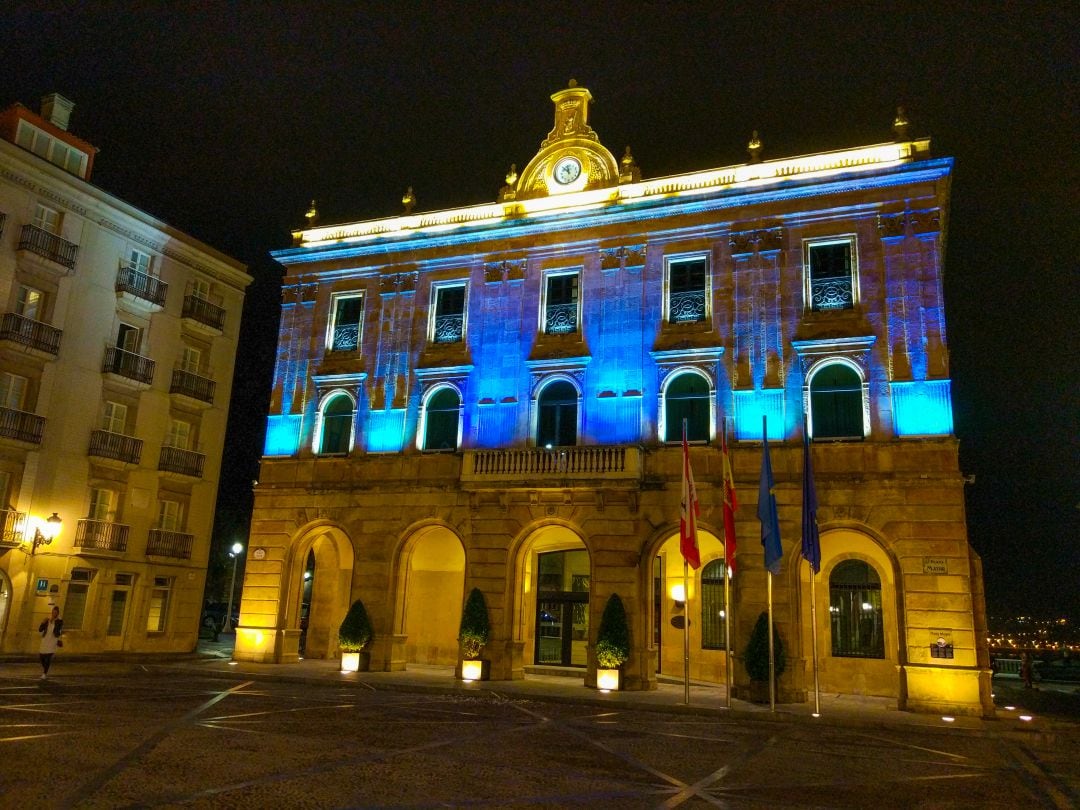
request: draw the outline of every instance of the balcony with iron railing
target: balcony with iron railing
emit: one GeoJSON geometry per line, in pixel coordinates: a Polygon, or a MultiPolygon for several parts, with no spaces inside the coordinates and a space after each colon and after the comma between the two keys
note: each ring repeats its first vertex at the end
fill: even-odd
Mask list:
{"type": "Polygon", "coordinates": [[[852,278],[850,274],[836,277],[825,277],[811,278],[810,283],[811,311],[828,311],[850,309],[854,307],[854,298],[852,278]]]}
{"type": "Polygon", "coordinates": [[[669,295],[669,313],[668,320],[672,323],[692,323],[704,321],[706,316],[706,295],[704,290],[691,290],[693,291],[673,292],[669,295]]]}
{"type": "Polygon", "coordinates": [[[107,346],[102,372],[111,373],[148,386],[152,383],[155,365],[153,360],[115,346],[107,346]]]}
{"type": "Polygon", "coordinates": [[[0,408],[0,437],[35,444],[41,444],[46,419],[33,413],[7,408],[0,408]]]}
{"type": "Polygon", "coordinates": [[[74,271],[78,250],[78,246],[33,224],[25,224],[22,229],[18,249],[28,251],[58,264],[74,271]]]}
{"type": "Polygon", "coordinates": [[[187,295],[184,299],[182,313],[182,317],[193,323],[219,333],[224,329],[225,309],[199,296],[193,295],[187,295]]]}
{"type": "Polygon", "coordinates": [[[130,529],[128,525],[108,521],[89,519],[79,519],[77,526],[74,544],[75,548],[114,552],[126,552],[130,529]]]}
{"type": "Polygon", "coordinates": [[[172,374],[170,393],[184,396],[202,403],[213,404],[216,387],[216,381],[183,369],[175,369],[172,374]]]}
{"type": "Polygon", "coordinates": [[[562,304],[547,304],[545,311],[545,333],[553,335],[577,332],[578,304],[575,302],[562,304]]]}
{"type": "Polygon", "coordinates": [[[165,305],[168,284],[156,277],[140,271],[134,267],[126,264],[120,268],[116,281],[115,288],[117,293],[124,295],[138,302],[146,303],[159,310],[165,305]]]}
{"type": "Polygon", "coordinates": [[[205,454],[176,447],[163,446],[159,458],[158,471],[170,473],[186,477],[202,478],[205,459],[205,454]]]}
{"type": "Polygon", "coordinates": [[[452,315],[440,315],[435,318],[434,325],[434,343],[455,343],[460,342],[463,338],[464,320],[464,316],[460,314],[452,315]]]}
{"type": "Polygon", "coordinates": [[[0,510],[0,547],[16,547],[23,543],[27,520],[27,513],[10,509],[0,510]]]}
{"type": "Polygon", "coordinates": [[[104,430],[92,430],[88,454],[91,456],[117,461],[126,464],[137,465],[140,461],[143,442],[137,438],[104,430]]]}
{"type": "Polygon", "coordinates": [[[155,556],[186,560],[191,558],[193,541],[193,535],[185,533],[160,529],[151,529],[148,535],[146,554],[150,556],[155,556]]]}
{"type": "Polygon", "coordinates": [[[58,354],[62,334],[62,330],[40,321],[29,318],[13,312],[7,312],[0,319],[0,340],[10,341],[30,349],[54,356],[58,354]]]}

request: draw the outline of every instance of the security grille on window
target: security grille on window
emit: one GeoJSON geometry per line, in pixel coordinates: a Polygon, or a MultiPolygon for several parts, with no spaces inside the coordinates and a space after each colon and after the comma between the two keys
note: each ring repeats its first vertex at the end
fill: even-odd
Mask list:
{"type": "Polygon", "coordinates": [[[847,560],[837,565],[830,576],[830,616],[832,635],[832,655],[836,657],[884,658],[884,642],[881,585],[879,576],[873,568],[861,560],[847,560]]]}
{"type": "Polygon", "coordinates": [[[701,649],[725,649],[725,640],[726,607],[724,597],[725,564],[723,560],[714,560],[703,568],[701,578],[701,649]]]}
{"type": "Polygon", "coordinates": [[[464,325],[465,285],[460,285],[438,287],[435,291],[436,298],[432,331],[434,343],[455,343],[463,341],[464,325]]]}
{"type": "Polygon", "coordinates": [[[544,332],[548,334],[564,334],[576,332],[578,327],[578,309],[579,275],[575,273],[548,274],[546,281],[544,332]]]}
{"type": "Polygon", "coordinates": [[[698,258],[670,261],[668,267],[668,322],[673,323],[688,323],[704,321],[706,317],[707,260],[703,257],[698,258]]]}
{"type": "Polygon", "coordinates": [[[331,320],[329,326],[329,347],[331,351],[356,351],[359,347],[360,328],[363,311],[363,295],[344,295],[334,297],[332,301],[331,314],[331,320]]]}
{"type": "Polygon", "coordinates": [[[849,309],[854,308],[855,288],[853,281],[853,245],[850,239],[808,244],[806,257],[807,265],[807,288],[810,304],[809,309],[813,311],[825,311],[849,309]]]}

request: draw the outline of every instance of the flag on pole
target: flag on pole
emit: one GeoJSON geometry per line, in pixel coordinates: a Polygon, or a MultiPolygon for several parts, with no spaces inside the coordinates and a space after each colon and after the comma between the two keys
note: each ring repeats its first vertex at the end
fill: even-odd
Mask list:
{"type": "Polygon", "coordinates": [[[690,463],[689,450],[686,435],[688,429],[684,418],[682,443],[683,455],[682,490],[680,524],[680,547],[682,555],[688,564],[696,570],[701,566],[697,535],[697,528],[696,521],[700,514],[700,507],[694,482],[690,463]]]}
{"type": "Polygon", "coordinates": [[[811,452],[807,427],[804,423],[803,441],[804,447],[802,518],[802,555],[809,563],[814,574],[819,573],[821,555],[819,530],[817,516],[818,505],[815,486],[813,477],[811,452]]]}
{"type": "Polygon", "coordinates": [[[725,561],[727,569],[733,574],[735,570],[735,561],[736,543],[734,514],[737,507],[737,503],[733,477],[726,439],[726,423],[722,435],[722,475],[723,497],[723,518],[725,534],[724,544],[725,548],[725,561]]]}
{"type": "Polygon", "coordinates": [[[782,546],[780,536],[777,505],[774,490],[774,483],[767,436],[767,417],[763,416],[763,454],[758,505],[758,515],[761,525],[761,540],[764,550],[766,568],[774,575],[778,575],[781,570],[782,546]]]}

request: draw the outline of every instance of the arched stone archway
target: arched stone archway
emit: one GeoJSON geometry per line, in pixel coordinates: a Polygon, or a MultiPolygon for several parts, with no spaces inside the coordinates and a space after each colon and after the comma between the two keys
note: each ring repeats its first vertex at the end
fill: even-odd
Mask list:
{"type": "Polygon", "coordinates": [[[5,635],[8,618],[13,598],[13,587],[11,581],[4,570],[0,569],[0,640],[5,635]]]}
{"type": "Polygon", "coordinates": [[[399,606],[395,632],[405,635],[405,663],[454,666],[458,658],[458,633],[464,596],[465,554],[460,538],[450,529],[442,525],[426,527],[414,533],[404,545],[400,557],[398,584],[399,606]]]}

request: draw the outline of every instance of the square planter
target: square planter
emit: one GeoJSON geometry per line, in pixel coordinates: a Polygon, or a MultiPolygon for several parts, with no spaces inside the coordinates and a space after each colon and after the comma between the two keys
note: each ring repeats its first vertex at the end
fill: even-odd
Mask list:
{"type": "Polygon", "coordinates": [[[350,652],[342,652],[341,657],[341,672],[349,672],[368,671],[370,664],[370,653],[366,651],[352,653],[350,652]]]}
{"type": "Polygon", "coordinates": [[[596,674],[596,689],[603,691],[618,691],[621,687],[621,669],[597,669],[596,674]]]}
{"type": "Polygon", "coordinates": [[[462,660],[461,665],[461,678],[465,681],[485,681],[490,679],[490,661],[485,659],[479,659],[477,660],[462,660]]]}

